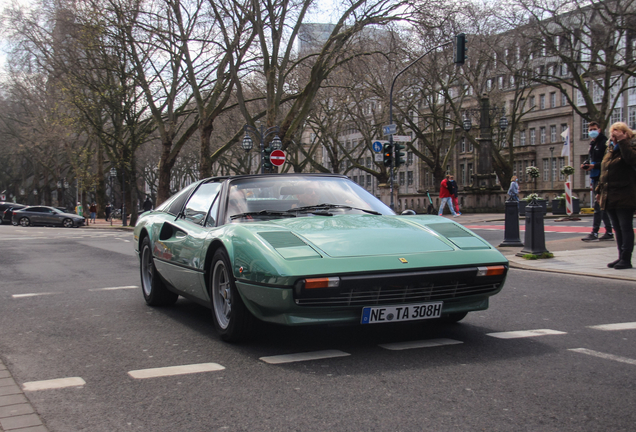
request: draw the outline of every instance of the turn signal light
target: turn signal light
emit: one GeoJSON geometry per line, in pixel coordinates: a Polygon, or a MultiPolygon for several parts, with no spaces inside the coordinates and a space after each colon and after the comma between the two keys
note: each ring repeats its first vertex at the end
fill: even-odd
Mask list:
{"type": "Polygon", "coordinates": [[[502,265],[499,266],[495,266],[479,267],[478,268],[477,276],[493,276],[500,275],[504,274],[506,268],[502,265]]]}
{"type": "Polygon", "coordinates": [[[305,279],[304,289],[327,288],[338,288],[340,280],[338,277],[331,277],[329,278],[311,278],[305,279]]]}

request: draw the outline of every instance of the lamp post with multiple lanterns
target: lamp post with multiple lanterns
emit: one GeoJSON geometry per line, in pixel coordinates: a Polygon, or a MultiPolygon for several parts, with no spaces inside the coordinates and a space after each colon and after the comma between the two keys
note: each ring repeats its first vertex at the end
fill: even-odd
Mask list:
{"type": "Polygon", "coordinates": [[[273,150],[280,150],[282,147],[282,142],[279,136],[280,129],[279,126],[274,126],[266,129],[262,124],[259,128],[252,127],[246,124],[244,126],[245,136],[242,142],[242,148],[248,153],[253,147],[253,142],[249,134],[253,134],[259,139],[261,159],[261,174],[265,174],[265,168],[271,169],[273,166],[270,161],[269,156],[273,150]],[[274,133],[275,135],[268,147],[265,147],[265,139],[274,133]]]}
{"type": "Polygon", "coordinates": [[[484,187],[490,190],[494,185],[494,179],[491,150],[492,146],[491,119],[491,115],[502,115],[499,121],[499,127],[504,132],[508,127],[508,120],[503,110],[498,108],[491,108],[488,96],[484,94],[481,99],[481,106],[478,110],[466,109],[466,116],[462,124],[463,128],[466,132],[470,131],[472,127],[472,123],[468,114],[480,114],[480,135],[478,139],[479,144],[477,163],[477,173],[473,182],[473,187],[480,188],[484,187]]]}

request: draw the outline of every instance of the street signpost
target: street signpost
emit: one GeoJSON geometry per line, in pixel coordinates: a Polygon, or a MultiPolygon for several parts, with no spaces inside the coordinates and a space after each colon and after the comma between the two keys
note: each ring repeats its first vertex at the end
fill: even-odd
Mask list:
{"type": "Polygon", "coordinates": [[[411,142],[412,140],[411,136],[405,135],[393,135],[393,142],[411,142]]]}
{"type": "Polygon", "coordinates": [[[383,126],[383,134],[386,135],[394,135],[397,131],[397,125],[395,124],[389,124],[391,125],[383,126]]]}
{"type": "Polygon", "coordinates": [[[381,153],[383,148],[383,142],[378,141],[374,141],[372,145],[373,151],[376,153],[381,153]]]}
{"type": "Polygon", "coordinates": [[[284,151],[280,150],[273,150],[270,155],[270,159],[271,163],[275,166],[281,166],[285,163],[286,155],[284,151]]]}

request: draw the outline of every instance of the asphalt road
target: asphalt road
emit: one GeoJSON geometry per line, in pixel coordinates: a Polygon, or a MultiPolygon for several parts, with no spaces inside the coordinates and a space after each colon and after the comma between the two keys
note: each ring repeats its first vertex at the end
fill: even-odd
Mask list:
{"type": "Polygon", "coordinates": [[[81,378],[85,385],[24,392],[51,432],[86,431],[360,431],[633,431],[636,423],[636,329],[608,330],[592,326],[635,322],[636,287],[626,282],[516,270],[511,270],[504,290],[492,299],[490,310],[472,313],[458,325],[441,326],[431,322],[412,324],[306,328],[291,328],[263,325],[258,339],[244,345],[223,344],[215,333],[209,311],[182,298],[173,308],[154,309],[145,305],[139,287],[138,265],[129,232],[99,230],[0,226],[0,356],[20,386],[58,378],[81,378]],[[132,371],[211,363],[221,370],[141,379],[132,371]],[[339,357],[275,364],[264,362],[263,357],[325,351],[339,357]],[[395,350],[395,343],[425,341],[434,346],[395,350]],[[540,330],[533,333],[507,333],[540,330]]]}

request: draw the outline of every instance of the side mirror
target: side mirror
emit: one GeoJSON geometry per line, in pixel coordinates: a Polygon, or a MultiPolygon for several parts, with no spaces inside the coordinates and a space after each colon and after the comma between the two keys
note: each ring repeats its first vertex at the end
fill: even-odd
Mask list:
{"type": "Polygon", "coordinates": [[[403,215],[416,215],[416,212],[414,210],[408,209],[406,210],[405,210],[400,214],[403,215]]]}

